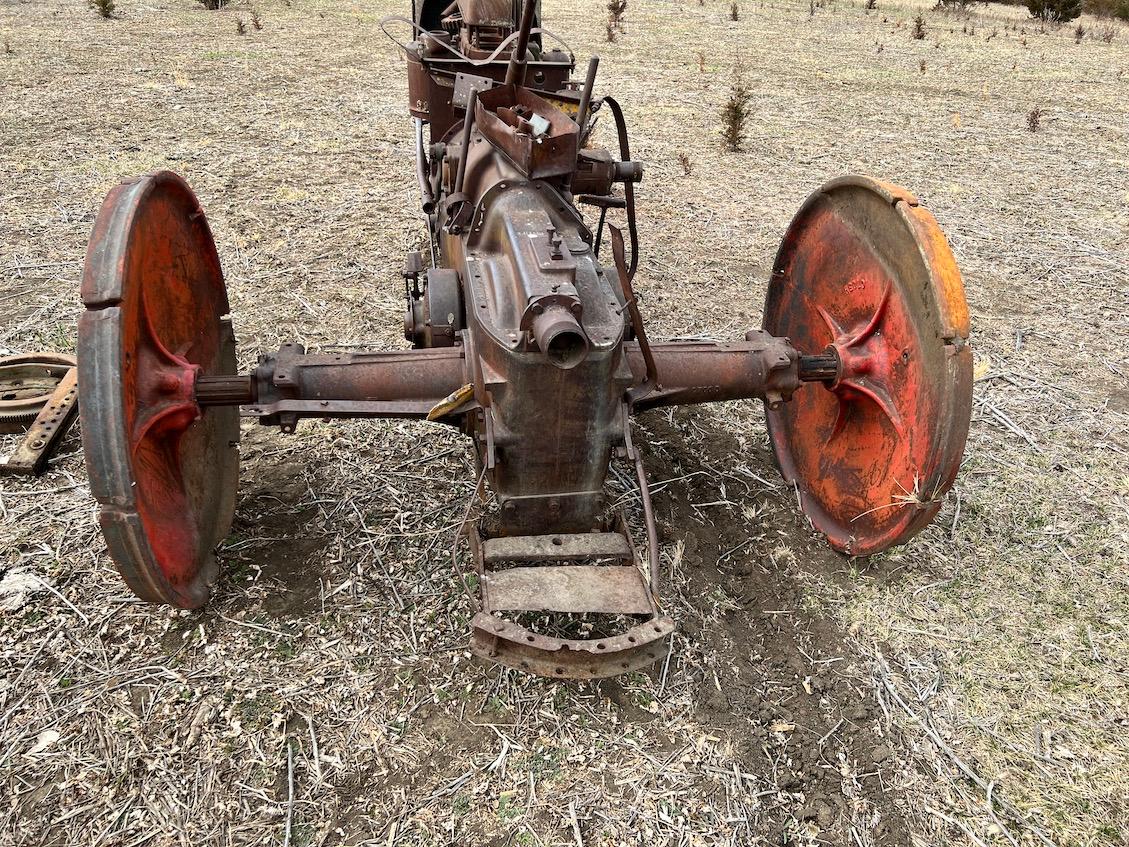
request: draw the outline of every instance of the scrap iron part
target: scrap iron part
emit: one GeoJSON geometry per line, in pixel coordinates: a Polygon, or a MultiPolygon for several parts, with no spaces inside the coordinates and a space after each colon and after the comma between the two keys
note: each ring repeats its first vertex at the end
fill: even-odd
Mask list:
{"type": "Polygon", "coordinates": [[[76,358],[70,355],[54,353],[25,353],[0,358],[0,433],[18,433],[28,429],[42,410],[51,400],[57,388],[71,368],[76,367],[76,358]]]}
{"type": "Polygon", "coordinates": [[[405,418],[451,425],[471,439],[480,471],[496,500],[481,520],[462,527],[478,578],[475,592],[460,567],[473,614],[471,648],[481,657],[551,677],[596,678],[642,667],[667,655],[674,623],[662,607],[658,533],[642,454],[632,442],[631,416],[664,406],[756,399],[765,403],[775,455],[814,524],[840,550],[861,555],[904,542],[933,517],[958,468],[972,404],[967,310],[953,257],[933,218],[906,192],[865,177],[832,180],[806,202],[784,238],[769,287],[764,326],[735,341],[649,340],[634,284],[639,255],[633,191],[643,167],[631,160],[623,111],[612,98],[594,96],[596,61],[582,83],[569,80],[573,57],[541,47],[537,11],[505,0],[425,0],[414,15],[416,40],[405,46],[427,250],[410,253],[403,272],[407,350],[312,354],[294,342],[262,357],[252,372],[237,373],[223,276],[204,214],[184,181],[164,171],[113,189],[95,222],[84,275],[78,358],[87,465],[111,555],[134,591],[145,599],[189,607],[205,603],[217,571],[214,549],[231,524],[237,472],[238,407],[261,423],[293,433],[303,418],[405,418]],[[604,491],[613,460],[634,466],[647,542],[645,569],[623,516],[611,513],[604,491]],[[619,156],[592,144],[592,115],[606,106],[613,115],[619,156]],[[623,210],[628,238],[611,225],[612,262],[598,255],[607,215],[623,210]],[[577,205],[581,202],[600,210],[595,235],[577,205]]]}
{"type": "MultiPolygon", "coordinates": [[[[63,369],[63,375],[55,382],[54,389],[46,398],[23,438],[12,453],[0,458],[0,474],[11,475],[39,475],[45,471],[50,458],[77,417],[77,371],[72,357],[46,354],[54,363],[46,366],[48,370],[63,369]]],[[[36,354],[40,356],[37,369],[33,369],[30,378],[26,375],[13,381],[25,386],[36,379],[36,375],[44,370],[43,354],[36,354]]],[[[32,391],[42,390],[38,387],[32,391]]]]}

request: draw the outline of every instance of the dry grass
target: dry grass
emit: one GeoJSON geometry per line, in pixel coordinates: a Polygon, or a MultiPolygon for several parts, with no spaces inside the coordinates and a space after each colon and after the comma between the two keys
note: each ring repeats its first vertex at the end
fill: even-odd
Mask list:
{"type": "MultiPolygon", "coordinates": [[[[23,608],[0,613],[0,844],[653,844],[846,843],[1123,845],[1128,783],[1129,394],[1126,387],[1129,143],[1128,39],[1074,41],[1070,27],[1034,29],[1020,10],[993,6],[965,16],[883,1],[880,15],[836,1],[811,18],[807,2],[744,6],[734,23],[725,2],[683,5],[632,0],[630,37],[605,44],[606,2],[549,2],[545,20],[584,56],[602,51],[600,84],[626,104],[635,154],[648,164],[640,211],[644,249],[638,283],[654,335],[737,335],[758,323],[768,266],[788,219],[813,186],[844,171],[864,170],[912,187],[945,226],[967,279],[978,361],[975,413],[965,469],[940,521],[906,548],[864,565],[824,554],[792,516],[789,496],[771,474],[760,412],[746,405],[643,419],[657,456],[673,457],[656,477],[672,611],[684,631],[668,666],[601,686],[558,685],[481,667],[465,657],[467,613],[445,551],[474,484],[465,445],[440,429],[410,424],[313,424],[291,437],[247,429],[238,521],[224,553],[228,575],[207,611],[177,614],[132,602],[103,553],[75,435],[43,480],[0,483],[0,572],[34,591],[23,608]],[[729,90],[728,63],[714,50],[736,38],[756,100],[745,153],[722,153],[717,118],[729,90]],[[793,736],[808,738],[809,766],[835,776],[835,796],[806,794],[788,782],[793,736]],[[721,523],[748,534],[741,550],[710,550],[703,539],[721,523]],[[883,768],[859,756],[855,730],[886,736],[883,768]],[[1054,115],[1035,136],[1025,129],[1034,90],[1054,115]],[[750,598],[729,575],[752,569],[766,580],[750,598]],[[764,663],[775,637],[786,638],[793,662],[764,663]],[[808,701],[813,725],[773,729],[808,701]],[[823,694],[809,681],[823,675],[848,694],[823,694]],[[901,819],[913,834],[898,841],[880,829],[901,819]],[[930,42],[911,38],[916,15],[925,15],[930,42]],[[825,621],[849,633],[849,653],[825,621]],[[874,719],[847,714],[874,703],[874,719]]],[[[167,166],[188,176],[208,212],[228,277],[243,365],[287,339],[314,345],[399,345],[401,257],[419,238],[402,62],[380,37],[376,19],[407,4],[260,3],[268,28],[236,35],[238,8],[212,12],[183,0],[153,5],[123,2],[111,27],[77,3],[0,6],[0,100],[0,348],[72,350],[82,252],[100,198],[119,177],[167,166]]]]}

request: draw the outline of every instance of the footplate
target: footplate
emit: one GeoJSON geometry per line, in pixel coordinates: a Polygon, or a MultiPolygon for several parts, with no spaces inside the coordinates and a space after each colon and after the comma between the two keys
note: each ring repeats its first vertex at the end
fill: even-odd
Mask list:
{"type": "Polygon", "coordinates": [[[476,526],[468,531],[481,588],[482,610],[472,618],[471,650],[475,655],[514,668],[549,677],[579,679],[611,677],[651,665],[667,656],[675,626],[673,619],[660,614],[655,598],[635,560],[635,550],[622,519],[614,532],[506,537],[482,540],[476,526]],[[536,632],[502,614],[532,613],[575,615],[600,614],[621,616],[639,621],[618,633],[592,638],[562,638],[536,632]]]}
{"type": "Polygon", "coordinates": [[[673,620],[664,616],[658,616],[617,636],[600,639],[560,639],[537,634],[522,626],[485,612],[479,612],[472,620],[471,650],[476,655],[507,666],[550,677],[578,679],[590,679],[610,677],[652,665],[667,655],[675,626],[673,620]]]}

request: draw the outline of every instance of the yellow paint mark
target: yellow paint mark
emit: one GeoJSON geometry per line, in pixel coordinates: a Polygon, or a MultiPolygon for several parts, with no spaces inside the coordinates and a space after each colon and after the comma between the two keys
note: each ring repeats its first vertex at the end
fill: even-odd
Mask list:
{"type": "Polygon", "coordinates": [[[427,421],[433,421],[443,417],[457,409],[473,397],[474,393],[474,384],[466,384],[449,395],[433,407],[427,415],[427,421]]]}

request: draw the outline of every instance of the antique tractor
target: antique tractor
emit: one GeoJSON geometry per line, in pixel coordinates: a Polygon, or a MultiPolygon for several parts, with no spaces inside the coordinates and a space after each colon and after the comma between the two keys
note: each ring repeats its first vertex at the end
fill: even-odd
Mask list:
{"type": "Polygon", "coordinates": [[[236,500],[240,413],[291,434],[303,418],[411,418],[451,425],[469,437],[495,504],[464,529],[476,572],[471,648],[478,656],[547,676],[594,679],[643,667],[665,656],[675,624],[662,610],[658,538],[644,464],[632,436],[631,416],[656,407],[747,399],[763,400],[775,459],[813,525],[838,551],[862,557],[904,542],[930,522],[957,474],[970,420],[972,372],[968,314],[958,268],[935,220],[908,191],[864,176],[835,178],[808,198],[786,232],[770,279],[763,325],[738,340],[649,342],[632,285],[639,254],[633,192],[643,167],[631,159],[623,113],[614,98],[595,94],[596,58],[582,82],[572,82],[573,56],[543,44],[536,0],[427,0],[411,14],[412,42],[403,44],[430,248],[407,258],[405,331],[412,349],[311,355],[298,344],[284,344],[249,373],[238,373],[227,296],[216,249],[199,202],[182,178],[165,171],[125,182],[111,190],[96,220],[86,259],[78,347],[80,405],[90,483],[110,553],[130,588],[142,599],[189,608],[205,604],[218,574],[216,548],[230,529],[236,500]],[[646,534],[646,565],[640,562],[624,517],[610,509],[605,486],[613,459],[634,465],[646,534]],[[588,143],[596,112],[610,114],[619,138],[614,153],[588,143]],[[563,633],[535,625],[540,615],[601,623],[563,633]],[[609,212],[625,219],[629,245],[605,220],[609,212]]]}

